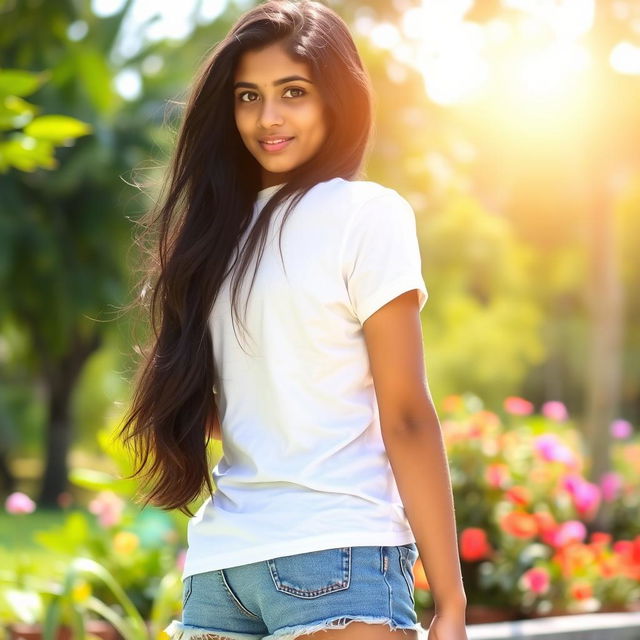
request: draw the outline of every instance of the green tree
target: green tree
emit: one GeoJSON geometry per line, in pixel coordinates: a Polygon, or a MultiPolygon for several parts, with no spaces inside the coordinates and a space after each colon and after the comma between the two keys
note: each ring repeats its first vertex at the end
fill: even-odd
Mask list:
{"type": "MultiPolygon", "coordinates": [[[[3,294],[0,323],[14,339],[8,343],[7,363],[19,364],[33,376],[45,406],[45,462],[39,501],[43,505],[56,505],[57,496],[67,488],[67,457],[73,434],[70,407],[73,390],[87,360],[115,330],[113,323],[98,322],[105,311],[122,301],[128,277],[124,256],[130,241],[130,225],[126,209],[118,199],[122,186],[120,177],[150,145],[143,115],[128,114],[126,102],[115,92],[113,81],[118,68],[107,62],[129,1],[117,16],[103,21],[90,14],[90,3],[40,3],[39,8],[22,3],[12,4],[4,13],[1,45],[5,63],[23,71],[50,69],[50,81],[38,88],[33,97],[46,113],[63,112],[89,123],[95,135],[82,138],[75,146],[58,149],[59,167],[56,172],[38,170],[28,173],[11,171],[0,177],[0,223],[4,231],[0,277],[3,294]],[[70,24],[85,23],[88,35],[79,41],[70,39],[70,24]]],[[[18,135],[28,135],[30,128],[47,135],[38,117],[18,135]]],[[[37,166],[52,166],[43,153],[37,166]]]]}

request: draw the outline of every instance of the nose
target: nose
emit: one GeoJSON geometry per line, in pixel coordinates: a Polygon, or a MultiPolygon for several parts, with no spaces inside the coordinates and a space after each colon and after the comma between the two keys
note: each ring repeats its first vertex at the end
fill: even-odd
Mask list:
{"type": "Polygon", "coordinates": [[[275,126],[283,125],[283,118],[276,100],[264,99],[262,108],[259,115],[259,124],[262,128],[269,129],[275,126]]]}

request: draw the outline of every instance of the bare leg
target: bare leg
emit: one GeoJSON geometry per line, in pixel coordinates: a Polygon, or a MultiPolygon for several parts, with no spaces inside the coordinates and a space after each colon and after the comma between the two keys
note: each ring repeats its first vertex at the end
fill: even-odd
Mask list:
{"type": "Polygon", "coordinates": [[[385,624],[375,624],[356,621],[349,623],[346,627],[339,629],[330,629],[317,631],[310,634],[299,636],[300,640],[417,640],[418,636],[416,630],[392,630],[385,624]]]}

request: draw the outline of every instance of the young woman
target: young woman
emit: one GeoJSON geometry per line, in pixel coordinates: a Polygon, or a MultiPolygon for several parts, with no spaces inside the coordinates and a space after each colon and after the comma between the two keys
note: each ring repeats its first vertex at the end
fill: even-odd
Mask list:
{"type": "Polygon", "coordinates": [[[319,2],[268,1],[242,15],[205,63],[191,90],[162,204],[145,227],[158,237],[144,291],[151,290],[150,307],[154,337],[135,382],[133,402],[121,432],[139,462],[135,474],[146,478],[146,502],[191,514],[183,579],[183,615],[165,630],[173,639],[274,639],[373,640],[428,637],[415,616],[412,567],[420,552],[437,609],[428,633],[429,640],[465,640],[465,597],[460,572],[450,480],[440,429],[426,381],[419,314],[426,300],[413,208],[395,190],[362,178],[362,166],[372,129],[370,83],[344,20],[319,2]],[[224,454],[210,475],[206,447],[211,437],[222,440],[224,454]],[[207,487],[209,495],[194,515],[187,506],[207,487]]]}

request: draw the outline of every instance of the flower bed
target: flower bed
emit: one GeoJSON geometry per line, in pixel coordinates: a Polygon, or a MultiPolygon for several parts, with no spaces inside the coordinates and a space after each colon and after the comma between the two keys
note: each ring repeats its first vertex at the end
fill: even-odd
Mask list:
{"type": "MultiPolygon", "coordinates": [[[[498,615],[505,616],[510,608],[515,618],[609,610],[630,610],[640,599],[640,447],[630,424],[620,419],[611,425],[614,468],[595,483],[586,479],[587,463],[580,434],[569,420],[563,404],[554,401],[544,405],[539,415],[534,414],[532,405],[522,398],[508,398],[504,404],[504,416],[480,408],[477,398],[453,396],[445,400],[441,421],[450,463],[464,581],[470,607],[481,605],[499,608],[498,615]],[[607,505],[614,515],[610,532],[599,531],[592,524],[602,505],[607,505]]],[[[421,565],[416,566],[417,589],[425,592],[429,589],[421,565]]],[[[427,609],[431,600],[423,594],[417,600],[427,609]]]]}
{"type": "MultiPolygon", "coordinates": [[[[633,609],[640,600],[640,444],[629,423],[619,419],[611,425],[614,467],[596,482],[587,479],[587,462],[581,437],[560,402],[545,403],[538,415],[524,398],[507,398],[501,415],[484,409],[474,396],[448,396],[439,412],[450,463],[465,587],[469,604],[467,622],[472,623],[564,614],[633,609]],[[609,531],[599,531],[593,522],[602,507],[607,505],[614,517],[609,531]]],[[[69,510],[63,525],[37,534],[34,541],[58,560],[57,569],[18,562],[15,571],[0,572],[0,623],[51,621],[62,624],[87,623],[93,617],[111,617],[124,639],[137,638],[146,624],[154,636],[169,620],[180,615],[181,575],[184,552],[184,516],[177,520],[165,512],[149,507],[142,512],[129,501],[134,485],[95,471],[74,469],[72,479],[85,488],[96,490],[87,510],[69,510]]],[[[416,607],[423,624],[428,627],[432,602],[424,569],[419,560],[414,567],[416,607]]],[[[12,494],[5,505],[15,518],[28,517],[36,506],[25,494],[12,494]]],[[[102,445],[126,475],[128,463],[106,434],[100,434],[102,445]]],[[[70,495],[61,495],[61,505],[69,509],[70,495]]]]}

